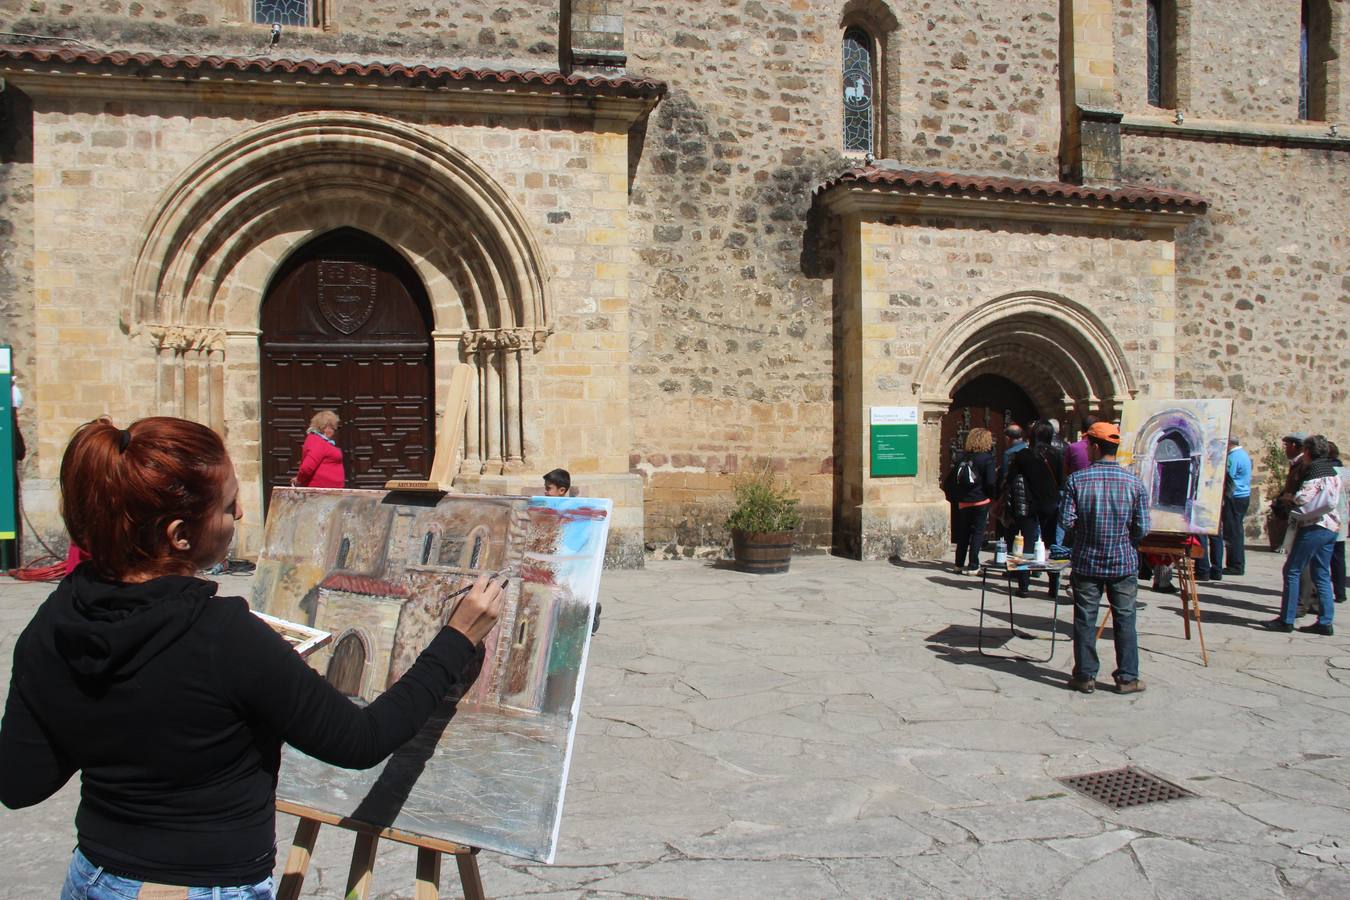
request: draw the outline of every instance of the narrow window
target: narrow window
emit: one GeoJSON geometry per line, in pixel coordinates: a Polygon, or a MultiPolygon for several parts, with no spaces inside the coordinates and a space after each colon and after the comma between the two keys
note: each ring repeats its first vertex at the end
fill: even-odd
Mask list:
{"type": "Polygon", "coordinates": [[[335,563],[335,569],[342,569],[346,567],[350,550],[351,543],[349,538],[344,536],[341,540],[336,562],[335,563]]]}
{"type": "Polygon", "coordinates": [[[1176,13],[1174,0],[1148,0],[1146,9],[1147,79],[1148,103],[1152,106],[1163,108],[1175,108],[1177,104],[1176,77],[1176,13]]]}
{"type": "Polygon", "coordinates": [[[850,27],[845,31],[843,41],[843,109],[844,151],[872,153],[874,149],[874,100],[875,58],[873,41],[866,31],[857,27],[850,27]]]}
{"type": "Polygon", "coordinates": [[[312,0],[252,0],[253,22],[257,24],[279,24],[285,26],[307,26],[311,24],[311,8],[312,0]]]}
{"type": "Polygon", "coordinates": [[[1327,0],[1303,0],[1301,7],[1300,41],[1299,102],[1298,116],[1302,120],[1325,121],[1327,115],[1328,62],[1331,57],[1330,38],[1330,6],[1327,0]]]}
{"type": "Polygon", "coordinates": [[[483,539],[482,534],[476,534],[474,537],[468,568],[473,569],[479,568],[483,539]]]}
{"type": "Polygon", "coordinates": [[[427,532],[424,538],[420,560],[421,564],[425,565],[429,562],[433,539],[433,532],[427,532]]]}

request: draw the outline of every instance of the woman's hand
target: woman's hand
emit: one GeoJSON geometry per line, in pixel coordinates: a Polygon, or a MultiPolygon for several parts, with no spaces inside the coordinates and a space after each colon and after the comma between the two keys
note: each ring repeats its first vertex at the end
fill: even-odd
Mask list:
{"type": "Polygon", "coordinates": [[[488,574],[480,575],[469,591],[458,603],[446,625],[458,631],[476,645],[483,641],[499,618],[508,579],[494,580],[488,574]]]}

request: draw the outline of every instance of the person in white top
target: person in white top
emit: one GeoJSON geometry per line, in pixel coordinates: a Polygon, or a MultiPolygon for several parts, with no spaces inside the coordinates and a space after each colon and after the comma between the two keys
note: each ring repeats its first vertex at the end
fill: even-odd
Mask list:
{"type": "Polygon", "coordinates": [[[1340,507],[1341,481],[1330,459],[1330,445],[1324,435],[1314,435],[1305,439],[1303,446],[1304,469],[1289,506],[1289,524],[1298,528],[1283,568],[1284,586],[1281,616],[1264,624],[1272,630],[1289,632],[1294,629],[1303,567],[1308,564],[1320,606],[1317,621],[1298,630],[1325,636],[1333,635],[1334,602],[1330,568],[1332,552],[1342,526],[1340,507]]]}

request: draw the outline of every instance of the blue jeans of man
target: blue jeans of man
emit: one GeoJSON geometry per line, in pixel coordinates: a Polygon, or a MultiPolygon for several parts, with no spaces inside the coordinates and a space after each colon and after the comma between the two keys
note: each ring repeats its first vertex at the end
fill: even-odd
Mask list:
{"type": "Polygon", "coordinates": [[[1095,680],[1099,667],[1096,640],[1097,617],[1103,592],[1107,595],[1111,610],[1116,659],[1116,667],[1112,677],[1117,683],[1137,681],[1139,663],[1136,618],[1137,579],[1133,574],[1117,579],[1092,578],[1074,573],[1071,577],[1074,606],[1073,638],[1074,642],[1074,679],[1095,680]]]}
{"type": "MultiPolygon", "coordinates": [[[[144,882],[110,873],[105,869],[95,865],[77,848],[74,852],[60,896],[60,900],[134,900],[138,895],[144,882]]],[[[274,900],[273,879],[269,877],[258,884],[233,887],[187,887],[187,900],[274,900]]]]}
{"type": "Polygon", "coordinates": [[[1332,555],[1337,532],[1319,526],[1314,525],[1299,527],[1283,568],[1284,586],[1281,620],[1292,625],[1297,618],[1302,570],[1308,566],[1320,605],[1318,624],[1331,625],[1334,617],[1334,603],[1330,569],[1332,555]]]}
{"type": "Polygon", "coordinates": [[[1245,570],[1245,540],[1244,521],[1250,506],[1250,496],[1246,497],[1229,497],[1224,500],[1221,509],[1222,532],[1227,556],[1227,567],[1236,574],[1243,574],[1245,570]]]}

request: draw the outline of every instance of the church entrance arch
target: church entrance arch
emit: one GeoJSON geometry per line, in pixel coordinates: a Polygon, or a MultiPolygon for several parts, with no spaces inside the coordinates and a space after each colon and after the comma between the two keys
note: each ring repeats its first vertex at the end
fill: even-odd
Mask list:
{"type": "Polygon", "coordinates": [[[318,409],[333,408],[343,422],[336,439],[343,452],[348,487],[377,489],[395,477],[427,478],[434,450],[432,312],[423,283],[404,258],[385,243],[357,229],[343,228],[321,235],[298,249],[278,270],[266,292],[260,315],[260,350],[264,499],[272,486],[288,484],[298,467],[301,444],[310,418],[318,409]]]}
{"type": "Polygon", "coordinates": [[[936,447],[929,445],[929,465],[925,475],[935,487],[951,464],[953,451],[971,427],[988,427],[994,433],[996,451],[1005,445],[1001,433],[1009,415],[1025,427],[1038,418],[1057,418],[1066,432],[1071,421],[1090,412],[1111,417],[1136,391],[1122,348],[1096,313],[1067,297],[1041,292],[1025,292],[1002,296],[978,305],[954,320],[930,346],[916,372],[914,388],[922,404],[924,421],[941,421],[936,447]]]}

